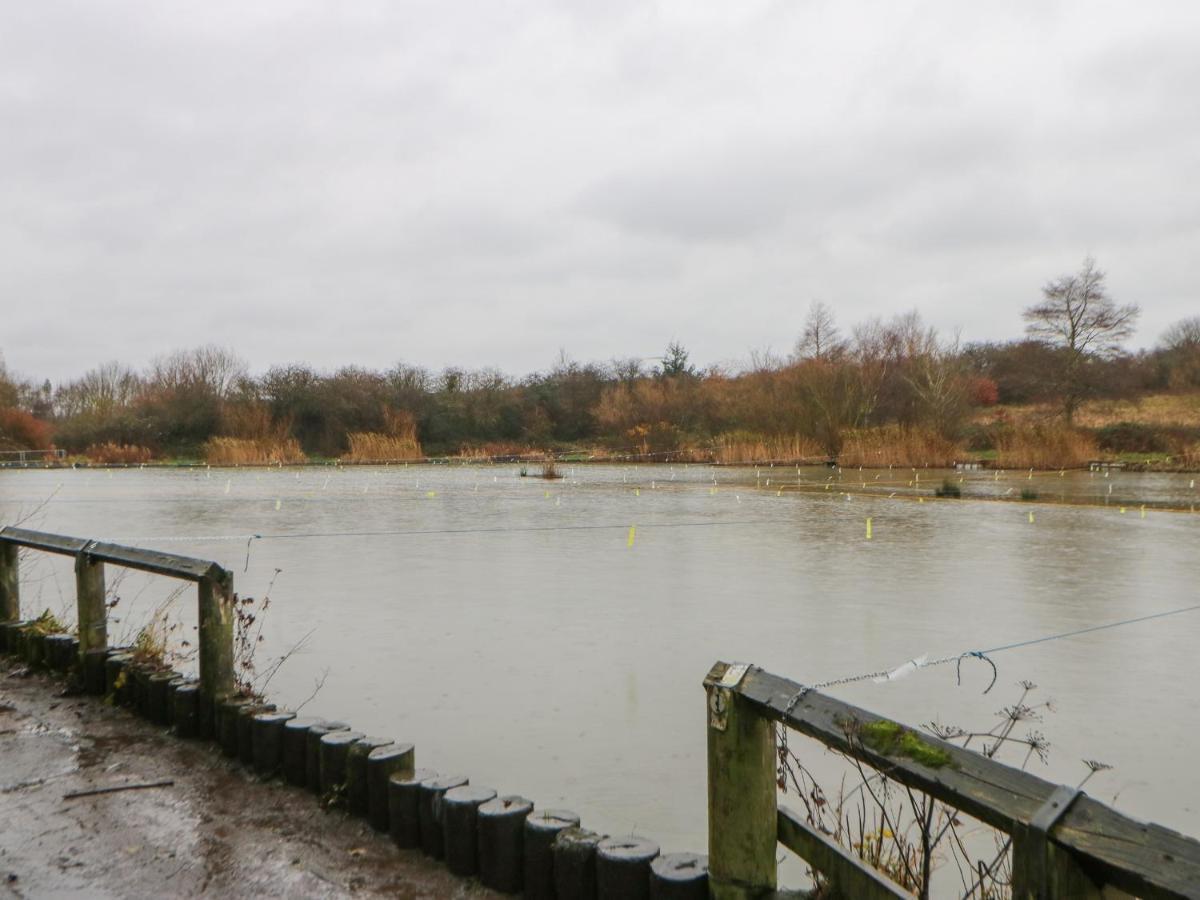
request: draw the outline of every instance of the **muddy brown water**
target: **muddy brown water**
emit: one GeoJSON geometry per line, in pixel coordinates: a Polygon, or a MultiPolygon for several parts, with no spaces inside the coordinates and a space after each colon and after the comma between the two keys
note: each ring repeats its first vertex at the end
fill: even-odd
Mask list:
{"type": "MultiPolygon", "coordinates": [[[[239,592],[261,598],[274,577],[257,658],[259,670],[307,636],[267,687],[279,704],[298,705],[323,684],[304,712],[349,720],[359,730],[415,742],[419,765],[471,776],[471,782],[577,810],[593,830],[651,835],[669,851],[705,848],[704,674],[717,659],[749,661],[806,683],[897,666],[911,658],[996,646],[1200,603],[1200,516],[1185,511],[1200,500],[1193,476],[1120,473],[962,473],[771,468],[565,465],[559,482],[519,477],[517,465],[208,470],[0,471],[0,520],[8,524],[51,498],[25,525],[60,533],[122,541],[215,559],[235,571],[239,592]],[[916,500],[946,478],[963,478],[964,501],[916,500]],[[1017,497],[1032,488],[1044,503],[976,502],[971,497],[1017,497]]],[[[1088,783],[1089,793],[1131,814],[1200,835],[1200,775],[1194,764],[1200,722],[1194,714],[1200,612],[1004,651],[995,690],[983,695],[991,674],[982,663],[967,662],[958,686],[953,665],[927,669],[890,684],[860,683],[830,690],[843,699],[911,724],[991,725],[996,711],[1016,698],[1022,678],[1038,684],[1035,701],[1053,698],[1054,710],[1030,725],[1051,743],[1049,764],[1031,767],[1045,778],[1072,783],[1084,775],[1083,758],[1115,766],[1088,783]]],[[[117,584],[112,634],[129,637],[157,605],[168,603],[185,640],[195,620],[193,591],[173,599],[164,579],[132,575],[117,584]]],[[[42,560],[24,565],[24,612],[53,609],[70,618],[73,593],[69,564],[42,560]]],[[[810,760],[824,756],[819,746],[793,739],[810,760]]]]}

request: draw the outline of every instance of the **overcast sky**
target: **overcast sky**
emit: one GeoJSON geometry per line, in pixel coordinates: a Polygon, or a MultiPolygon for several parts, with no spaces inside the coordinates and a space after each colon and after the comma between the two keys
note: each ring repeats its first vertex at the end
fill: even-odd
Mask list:
{"type": "Polygon", "coordinates": [[[12,371],[59,381],[111,358],[139,366],[165,351],[213,341],[234,348],[259,372],[274,363],[499,367],[515,375],[549,367],[561,349],[580,361],[658,354],[677,338],[700,364],[744,360],[752,349],[790,350],[812,299],[828,302],[842,324],[917,307],[932,324],[970,340],[1013,338],[1042,283],[1095,255],[1117,299],[1143,305],[1137,345],[1151,345],[1172,320],[1200,313],[1200,3],[924,2],[478,2],[57,2],[40,0],[0,6],[0,346],[12,371]]]}

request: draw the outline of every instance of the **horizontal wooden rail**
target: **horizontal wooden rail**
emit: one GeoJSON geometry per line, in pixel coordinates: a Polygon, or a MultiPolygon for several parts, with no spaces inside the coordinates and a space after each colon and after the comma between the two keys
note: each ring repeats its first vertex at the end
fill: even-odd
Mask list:
{"type": "Polygon", "coordinates": [[[93,541],[85,539],[41,532],[11,526],[0,528],[0,541],[45,552],[74,556],[93,541]]]}
{"type": "Polygon", "coordinates": [[[198,582],[207,578],[217,577],[224,570],[215,562],[159,551],[133,547],[12,527],[0,528],[0,541],[47,552],[73,556],[85,551],[91,559],[160,575],[198,582]]]}
{"type": "Polygon", "coordinates": [[[777,826],[778,841],[811,864],[818,871],[826,875],[836,887],[841,896],[871,900],[904,900],[913,896],[876,870],[845,850],[790,810],[779,807],[777,826]]]}
{"type": "MultiPolygon", "coordinates": [[[[1039,841],[1047,857],[1029,871],[1022,860],[1013,863],[1021,878],[1041,878],[1046,866],[1059,873],[1076,870],[1096,884],[1144,898],[1200,898],[1200,842],[1169,829],[1135,820],[1083,794],[1073,798],[1052,819],[1052,827],[1039,833],[1039,822],[1061,795],[1057,784],[923,733],[918,738],[931,754],[947,761],[932,767],[904,754],[903,748],[867,739],[873,723],[891,721],[859,708],[805,688],[801,684],[756,668],[718,663],[705,680],[711,708],[743,708],[766,721],[781,723],[873,768],[895,781],[921,792],[1013,836],[1016,854],[1027,858],[1039,841]]],[[[798,843],[798,831],[790,813],[779,833],[798,843]]],[[[718,719],[710,714],[710,732],[718,719]]],[[[710,754],[710,788],[714,776],[710,754]]],[[[818,860],[805,856],[819,869],[818,860]]]]}
{"type": "Polygon", "coordinates": [[[208,578],[217,578],[224,570],[214,562],[168,553],[94,541],[85,551],[91,558],[146,572],[198,582],[208,578]]]}

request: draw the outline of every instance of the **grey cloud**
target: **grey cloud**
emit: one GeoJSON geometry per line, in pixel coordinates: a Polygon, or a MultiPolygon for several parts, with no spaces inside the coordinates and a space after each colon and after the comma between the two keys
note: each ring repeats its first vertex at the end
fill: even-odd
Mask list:
{"type": "Polygon", "coordinates": [[[1123,293],[1145,303],[1148,340],[1172,319],[1194,313],[1192,262],[1200,219],[1200,118],[1194,92],[1200,9],[1183,2],[1141,7],[1136,14],[1082,3],[1018,3],[996,11],[936,0],[915,7],[884,3],[547,3],[531,0],[484,4],[275,2],[184,5],[128,0],[103,5],[46,1],[0,9],[0,347],[15,370],[62,379],[113,356],[138,364],[170,348],[213,341],[234,346],[257,367],[303,357],[318,365],[386,365],[401,357],[430,366],[495,364],[517,372],[546,365],[562,346],[582,360],[656,351],[674,336],[702,363],[768,345],[789,348],[811,297],[824,297],[846,322],[917,305],[940,327],[965,326],[967,338],[1003,338],[1020,332],[1019,311],[1042,282],[1093,251],[1123,293]]]}

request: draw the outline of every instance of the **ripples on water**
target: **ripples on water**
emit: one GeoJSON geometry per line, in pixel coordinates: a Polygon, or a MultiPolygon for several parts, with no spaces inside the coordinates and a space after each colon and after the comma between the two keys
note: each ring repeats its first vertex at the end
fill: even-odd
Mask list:
{"type": "MultiPolygon", "coordinates": [[[[1200,517],[1154,510],[1156,503],[1188,509],[1199,499],[1192,476],[1083,473],[1016,475],[805,470],[565,465],[561,482],[517,477],[517,466],[246,470],[0,471],[0,520],[9,522],[62,486],[28,526],[67,534],[130,541],[217,560],[234,571],[240,593],[260,597],[278,567],[261,657],[277,656],[313,633],[270,684],[280,704],[299,703],[327,669],[325,685],[305,711],[348,719],[360,729],[416,742],[420,765],[469,774],[474,782],[579,810],[593,829],[653,835],[667,850],[704,849],[704,674],[716,659],[749,661],[804,682],[889,667],[925,652],[937,657],[1197,603],[1200,517]],[[1032,486],[1044,500],[1095,503],[1091,506],[914,500],[947,477],[964,479],[965,495],[1011,497],[1032,486]],[[311,533],[327,537],[264,538],[253,543],[246,568],[246,536],[311,533]],[[165,540],[216,535],[227,540],[165,540]]],[[[1088,757],[1116,766],[1089,783],[1089,793],[1139,817],[1200,834],[1200,779],[1192,762],[1199,735],[1192,664],[1200,634],[1200,612],[1006,652],[996,657],[1000,682],[986,697],[987,667],[964,665],[961,688],[950,665],[886,685],[858,684],[833,691],[843,699],[915,725],[935,719],[965,725],[990,724],[1020,679],[1032,679],[1057,710],[1036,726],[1053,744],[1045,778],[1077,782],[1088,757]]],[[[73,584],[66,561],[25,565],[24,610],[49,607],[72,618],[73,584]]],[[[171,590],[163,579],[130,575],[120,583],[115,634],[132,632],[171,590]]],[[[195,621],[191,591],[175,605],[187,628],[195,621]]],[[[819,760],[821,749],[798,738],[792,744],[819,760]]]]}

